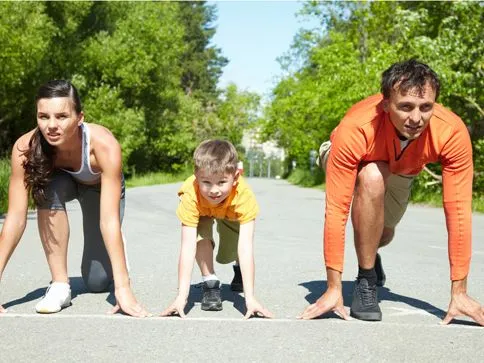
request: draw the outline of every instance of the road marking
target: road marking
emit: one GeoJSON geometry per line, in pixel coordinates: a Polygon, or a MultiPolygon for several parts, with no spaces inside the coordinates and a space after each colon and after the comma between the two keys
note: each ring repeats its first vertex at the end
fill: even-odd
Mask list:
{"type": "Polygon", "coordinates": [[[435,315],[431,313],[437,312],[440,310],[436,309],[427,309],[429,310],[417,309],[404,308],[396,307],[389,307],[389,309],[397,310],[399,312],[389,314],[389,316],[400,316],[419,315],[423,315],[432,316],[435,315]]]}
{"type": "MultiPolygon", "coordinates": [[[[80,318],[84,319],[88,318],[103,319],[122,319],[131,320],[134,318],[120,314],[74,314],[40,314],[18,313],[6,312],[8,313],[0,313],[0,319],[9,318],[23,318],[56,319],[65,319],[80,318]]],[[[231,322],[238,321],[244,321],[243,317],[237,318],[219,318],[197,317],[188,317],[184,319],[176,317],[167,317],[153,316],[148,318],[143,318],[143,320],[160,320],[183,321],[227,321],[231,322]]],[[[253,318],[248,321],[279,322],[297,321],[299,319],[281,318],[273,319],[253,318]]]]}
{"type": "MultiPolygon", "coordinates": [[[[147,318],[141,318],[139,319],[119,314],[112,315],[110,314],[52,314],[42,314],[12,313],[9,312],[5,313],[0,313],[0,319],[15,318],[40,319],[105,319],[120,319],[128,321],[151,321],[192,322],[197,321],[210,322],[214,323],[219,322],[236,322],[245,323],[246,321],[242,317],[238,318],[226,318],[188,317],[184,319],[176,317],[163,317],[155,316],[147,318]]],[[[313,324],[374,324],[373,322],[367,322],[354,319],[348,322],[341,319],[323,319],[303,320],[295,318],[278,318],[270,319],[252,318],[247,321],[249,323],[259,322],[266,323],[292,323],[296,322],[300,323],[313,324]]],[[[390,322],[384,321],[377,324],[383,326],[391,326],[408,327],[412,328],[417,326],[429,328],[478,329],[483,328],[475,325],[452,324],[444,326],[437,323],[431,324],[404,323],[400,322],[390,322]]],[[[398,316],[415,314],[420,315],[432,315],[428,312],[435,311],[431,309],[427,311],[420,310],[390,307],[391,309],[412,311],[412,314],[406,314],[406,311],[401,311],[401,313],[392,314],[389,316],[398,316]]]]}
{"type": "MultiPolygon", "coordinates": [[[[435,249],[446,250],[447,248],[448,247],[440,246],[430,245],[427,247],[435,249]]],[[[484,251],[472,251],[472,254],[475,255],[484,255],[484,251]]]]}

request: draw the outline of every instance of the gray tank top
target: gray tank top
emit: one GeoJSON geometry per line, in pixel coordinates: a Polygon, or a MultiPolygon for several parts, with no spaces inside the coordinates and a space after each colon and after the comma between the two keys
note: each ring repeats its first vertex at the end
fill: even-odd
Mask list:
{"type": "Polygon", "coordinates": [[[82,183],[85,182],[91,183],[100,180],[101,176],[101,172],[95,173],[92,170],[90,164],[90,130],[86,124],[83,123],[80,125],[82,133],[82,157],[81,166],[79,170],[74,172],[69,170],[63,169],[62,170],[70,174],[73,178],[82,183]]]}

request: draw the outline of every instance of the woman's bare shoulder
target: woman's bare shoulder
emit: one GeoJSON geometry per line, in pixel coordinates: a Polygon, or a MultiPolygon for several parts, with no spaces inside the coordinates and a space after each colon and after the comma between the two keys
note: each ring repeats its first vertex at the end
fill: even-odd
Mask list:
{"type": "Polygon", "coordinates": [[[37,129],[32,129],[32,130],[20,136],[16,141],[12,150],[12,154],[17,155],[13,153],[21,152],[20,153],[20,154],[24,154],[22,153],[29,148],[29,143],[32,137],[36,130],[37,129]]]}
{"type": "Polygon", "coordinates": [[[91,138],[91,143],[94,148],[119,148],[119,143],[115,137],[109,129],[101,125],[92,123],[84,123],[89,127],[91,138]]]}

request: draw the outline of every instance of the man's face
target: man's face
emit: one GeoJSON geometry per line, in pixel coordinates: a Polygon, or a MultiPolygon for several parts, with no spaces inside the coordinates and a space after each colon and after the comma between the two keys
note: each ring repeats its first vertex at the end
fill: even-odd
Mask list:
{"type": "Polygon", "coordinates": [[[230,194],[232,190],[236,183],[238,176],[238,172],[234,173],[227,173],[212,175],[202,170],[200,170],[196,173],[196,177],[200,192],[203,198],[208,201],[212,205],[217,205],[223,202],[230,194]]]}
{"type": "Polygon", "coordinates": [[[392,91],[389,99],[385,99],[383,104],[385,113],[386,111],[389,115],[390,120],[400,135],[409,140],[415,139],[419,137],[428,125],[433,112],[436,94],[432,87],[427,83],[422,94],[415,87],[404,94],[399,91],[398,84],[392,91]]]}

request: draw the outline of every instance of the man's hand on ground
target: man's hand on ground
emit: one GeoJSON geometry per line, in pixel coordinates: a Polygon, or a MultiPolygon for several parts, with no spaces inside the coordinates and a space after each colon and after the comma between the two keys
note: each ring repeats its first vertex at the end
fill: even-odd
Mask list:
{"type": "Polygon", "coordinates": [[[330,311],[332,311],[339,316],[345,320],[352,320],[352,319],[347,312],[343,304],[343,298],[341,290],[333,288],[329,288],[314,304],[309,305],[299,317],[297,318],[306,320],[315,318],[320,316],[330,311]]]}
{"type": "Polygon", "coordinates": [[[468,296],[467,293],[462,292],[458,293],[452,294],[451,301],[449,305],[448,311],[445,317],[441,323],[445,325],[449,324],[455,317],[464,315],[469,317],[475,321],[482,326],[484,326],[484,306],[481,306],[480,303],[468,296]]]}

